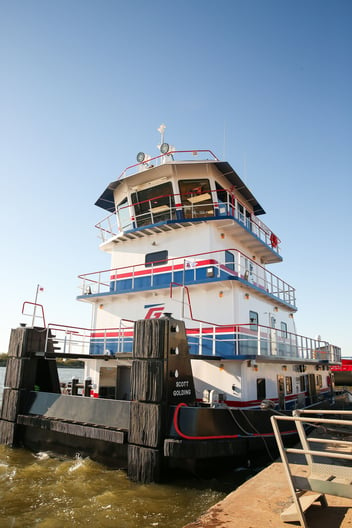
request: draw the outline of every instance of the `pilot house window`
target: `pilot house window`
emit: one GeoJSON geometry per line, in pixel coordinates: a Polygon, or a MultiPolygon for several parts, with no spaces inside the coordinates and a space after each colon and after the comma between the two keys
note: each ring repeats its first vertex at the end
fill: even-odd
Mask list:
{"type": "Polygon", "coordinates": [[[185,218],[192,218],[199,217],[214,216],[214,212],[209,180],[205,179],[199,179],[195,180],[179,180],[179,186],[181,197],[181,201],[185,218]]]}
{"type": "Polygon", "coordinates": [[[127,199],[126,197],[124,200],[117,205],[116,210],[117,219],[120,231],[123,231],[132,227],[130,212],[130,210],[127,199]]]}
{"type": "Polygon", "coordinates": [[[172,219],[175,210],[174,203],[174,198],[172,184],[169,182],[152,187],[150,187],[131,193],[131,200],[134,206],[136,227],[147,225],[167,220],[172,219]]]}

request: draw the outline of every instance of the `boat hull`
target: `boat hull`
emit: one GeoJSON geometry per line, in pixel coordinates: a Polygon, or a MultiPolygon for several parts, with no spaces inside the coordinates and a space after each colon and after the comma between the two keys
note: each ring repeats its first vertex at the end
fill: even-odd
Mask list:
{"type": "MultiPolygon", "coordinates": [[[[275,457],[277,453],[270,417],[276,412],[272,409],[231,409],[225,406],[214,407],[198,405],[194,406],[183,404],[165,408],[167,428],[158,445],[146,446],[145,449],[159,448],[161,459],[161,479],[172,469],[180,469],[197,473],[207,468],[207,475],[245,465],[260,455],[275,457]]],[[[21,429],[21,445],[35,451],[48,451],[69,456],[87,456],[112,468],[127,468],[130,442],[129,419],[131,402],[125,401],[77,397],[43,392],[32,392],[28,394],[26,409],[17,418],[17,422],[21,429]]],[[[297,431],[292,429],[290,423],[283,422],[281,430],[286,443],[293,444],[297,439],[297,431]]],[[[321,402],[320,407],[328,408],[328,402],[321,402]]]]}

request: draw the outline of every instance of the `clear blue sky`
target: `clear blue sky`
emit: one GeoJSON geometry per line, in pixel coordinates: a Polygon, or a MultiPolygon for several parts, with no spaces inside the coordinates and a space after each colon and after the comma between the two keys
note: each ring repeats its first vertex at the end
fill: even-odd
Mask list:
{"type": "Polygon", "coordinates": [[[96,0],[0,0],[0,150],[1,290],[0,351],[7,351],[10,328],[27,319],[21,316],[22,301],[33,301],[38,282],[46,289],[40,295],[49,322],[90,326],[90,308],[76,301],[79,274],[109,268],[109,257],[99,251],[95,223],[106,215],[93,204],[109,182],[114,180],[123,168],[133,163],[138,150],[157,155],[158,127],[163,121],[167,126],[165,139],[179,149],[210,148],[220,157],[225,157],[245,180],[267,212],[262,219],[281,238],[284,263],[271,267],[272,271],[297,288],[297,329],[301,334],[314,337],[318,334],[343,348],[343,354],[352,356],[350,333],[352,293],[350,271],[352,257],[351,242],[352,66],[352,1],[346,0],[183,0],[167,3],[157,0],[144,1],[96,0]]]}

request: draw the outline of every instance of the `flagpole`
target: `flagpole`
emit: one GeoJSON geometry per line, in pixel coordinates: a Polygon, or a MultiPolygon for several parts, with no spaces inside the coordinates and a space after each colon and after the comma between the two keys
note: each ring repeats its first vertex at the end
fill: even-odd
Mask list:
{"type": "Polygon", "coordinates": [[[37,285],[35,298],[34,307],[32,321],[32,327],[34,327],[35,319],[36,315],[36,311],[38,296],[38,294],[40,286],[38,283],[37,285]]]}

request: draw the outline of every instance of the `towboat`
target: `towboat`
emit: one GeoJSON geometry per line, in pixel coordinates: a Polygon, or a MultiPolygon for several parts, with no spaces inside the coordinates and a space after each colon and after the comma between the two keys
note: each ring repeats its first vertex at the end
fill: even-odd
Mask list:
{"type": "MultiPolygon", "coordinates": [[[[37,389],[19,422],[28,429],[36,425],[49,430],[37,416],[69,422],[73,406],[96,407],[83,421],[91,427],[100,427],[98,414],[104,414],[103,425],[123,431],[129,429],[126,443],[133,444],[134,427],[123,412],[121,422],[114,418],[113,399],[120,409],[132,408],[137,398],[142,403],[136,415],[147,423],[150,418],[142,418],[148,397],[136,397],[136,363],[141,354],[148,356],[146,329],[137,340],[136,329],[141,322],[152,333],[165,326],[167,332],[179,331],[182,339],[166,351],[161,368],[166,386],[160,397],[163,418],[162,435],[150,443],[161,452],[164,466],[178,466],[190,460],[224,459],[265,447],[269,439],[274,439],[269,417],[274,413],[289,413],[298,408],[331,406],[335,400],[333,368],[341,365],[341,349],[319,337],[313,338],[298,334],[295,323],[296,297],[295,288],[271,270],[273,265],[282,262],[281,241],[278,234],[263,222],[264,209],[230,163],[219,159],[210,149],[179,150],[165,142],[162,124],[158,154],[152,157],[141,151],[137,153],[136,162],[129,166],[103,190],[95,204],[105,212],[105,218],[96,225],[100,239],[100,249],[110,256],[110,268],[81,274],[78,300],[92,306],[92,328],[55,325],[47,325],[46,357],[83,357],[85,362],[84,383],[70,387],[73,393],[84,396],[68,403],[57,403],[57,398],[72,398],[57,394],[45,403],[37,389]],[[178,355],[180,361],[175,368],[169,367],[178,355]]],[[[102,437],[96,442],[90,453],[102,452],[102,437]]],[[[28,440],[49,438],[45,435],[26,435],[28,440]]],[[[60,432],[54,442],[68,444],[60,432]]],[[[151,378],[159,372],[154,366],[146,377],[151,378]]],[[[284,433],[288,438],[297,432],[288,429],[284,433]]],[[[90,433],[82,433],[85,446],[90,433]]],[[[139,438],[149,435],[140,430],[139,438]]],[[[55,435],[52,428],[50,436],[52,442],[55,435]]]]}

